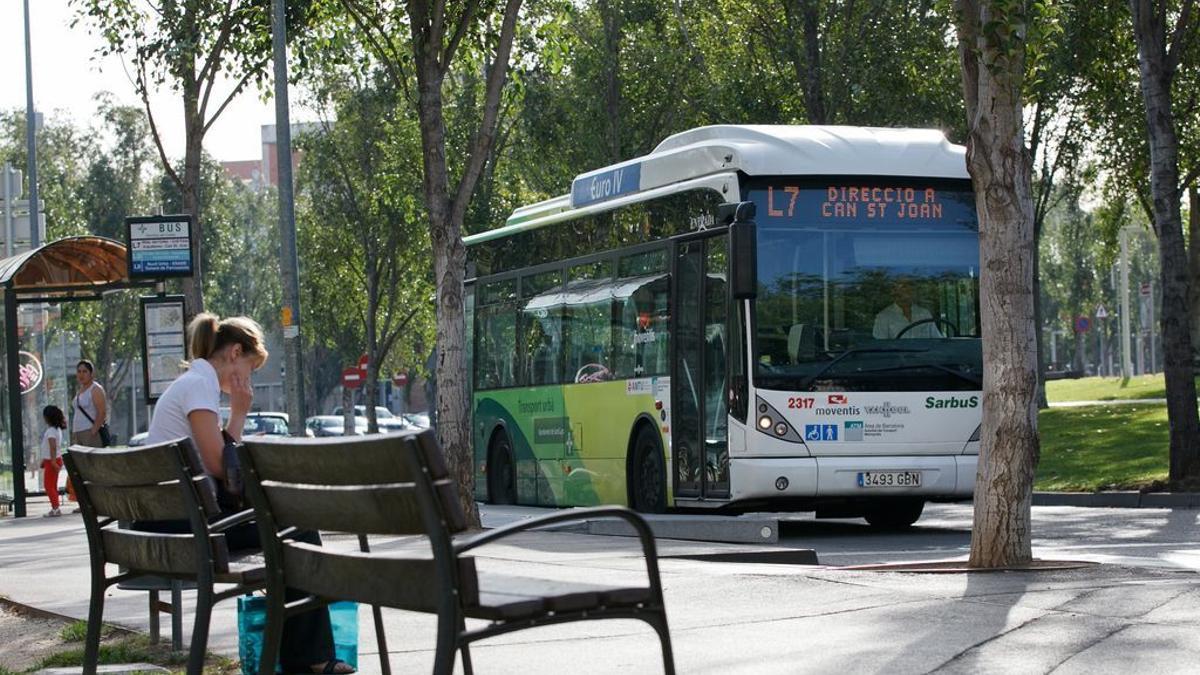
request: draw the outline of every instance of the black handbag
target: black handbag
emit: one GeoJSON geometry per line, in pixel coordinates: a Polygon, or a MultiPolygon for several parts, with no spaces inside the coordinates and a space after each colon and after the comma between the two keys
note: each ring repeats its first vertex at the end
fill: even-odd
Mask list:
{"type": "Polygon", "coordinates": [[[222,464],[224,471],[224,479],[218,482],[218,503],[223,511],[239,511],[245,508],[244,487],[240,462],[237,451],[237,443],[227,431],[222,430],[224,445],[222,451],[222,464]]]}
{"type": "MultiPolygon", "coordinates": [[[[112,446],[112,435],[107,423],[107,422],[101,426],[98,433],[101,443],[101,447],[108,447],[112,446]]],[[[94,424],[94,420],[77,402],[75,408],[86,417],[89,422],[94,424]]]]}

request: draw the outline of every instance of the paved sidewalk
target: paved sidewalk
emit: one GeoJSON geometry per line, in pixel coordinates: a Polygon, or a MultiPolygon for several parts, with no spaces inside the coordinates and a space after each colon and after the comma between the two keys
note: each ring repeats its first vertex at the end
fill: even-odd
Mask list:
{"type": "MultiPolygon", "coordinates": [[[[1103,566],[1065,572],[928,575],[850,571],[806,566],[701,562],[668,556],[764,548],[661,540],[662,572],[679,673],[793,673],[797,672],[962,673],[992,672],[1063,673],[1193,672],[1200,659],[1200,586],[1195,572],[1174,569],[1103,566]]],[[[631,621],[606,621],[540,628],[496,638],[472,647],[479,673],[654,673],[660,668],[657,641],[648,626],[631,621]]],[[[68,516],[60,519],[0,519],[0,594],[42,609],[76,617],[86,616],[88,591],[87,552],[80,519],[68,516]]],[[[581,578],[618,583],[642,572],[633,538],[536,531],[481,550],[480,566],[555,579],[581,578]]],[[[432,663],[433,617],[388,610],[385,616],[394,672],[429,672],[432,663]]],[[[109,621],[146,630],[145,595],[113,590],[109,600],[109,621]]],[[[235,602],[226,602],[213,614],[211,649],[236,655],[235,602]]],[[[379,672],[369,609],[360,608],[361,672],[379,672]]],[[[526,517],[535,510],[488,508],[485,525],[526,517]]],[[[353,546],[350,538],[329,537],[327,546],[353,546]]],[[[378,549],[405,544],[385,541],[378,549]]]]}

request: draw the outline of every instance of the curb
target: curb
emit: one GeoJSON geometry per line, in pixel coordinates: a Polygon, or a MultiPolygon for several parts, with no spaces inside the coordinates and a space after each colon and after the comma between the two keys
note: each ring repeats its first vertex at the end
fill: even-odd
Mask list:
{"type": "Polygon", "coordinates": [[[1133,491],[1111,491],[1094,493],[1078,492],[1033,492],[1032,502],[1033,506],[1063,506],[1105,508],[1155,508],[1200,509],[1200,493],[1188,492],[1168,493],[1164,492],[1144,493],[1133,491]]]}
{"type": "MultiPolygon", "coordinates": [[[[60,621],[67,624],[73,624],[82,620],[66,615],[43,609],[17,601],[5,596],[0,596],[0,607],[18,615],[41,619],[60,621]]],[[[137,630],[116,624],[104,623],[112,632],[131,636],[139,634],[137,630]]]]}

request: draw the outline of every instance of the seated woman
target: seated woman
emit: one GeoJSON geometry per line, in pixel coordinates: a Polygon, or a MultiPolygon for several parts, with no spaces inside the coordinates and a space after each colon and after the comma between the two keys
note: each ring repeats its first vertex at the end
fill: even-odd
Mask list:
{"type": "MultiPolygon", "coordinates": [[[[253,320],[243,317],[220,320],[214,314],[202,313],[194,318],[188,329],[192,360],[187,371],[173,382],[157,401],[147,436],[147,444],[167,442],[186,437],[196,446],[207,474],[219,479],[224,476],[223,455],[226,437],[240,443],[246,416],[252,403],[251,374],[265,363],[267,356],[261,329],[253,320]],[[220,428],[220,397],[222,392],[229,394],[230,414],[225,430],[220,428]]],[[[280,662],[286,672],[342,673],[356,672],[349,665],[335,658],[331,626],[328,611],[322,608],[288,618],[284,625],[280,662]]],[[[256,525],[252,522],[231,529],[225,533],[231,551],[261,548],[256,525]]],[[[136,530],[172,531],[183,523],[137,523],[136,530]]],[[[315,531],[296,538],[319,545],[321,539],[315,531]]],[[[288,589],[287,601],[302,599],[306,594],[288,589]]]]}

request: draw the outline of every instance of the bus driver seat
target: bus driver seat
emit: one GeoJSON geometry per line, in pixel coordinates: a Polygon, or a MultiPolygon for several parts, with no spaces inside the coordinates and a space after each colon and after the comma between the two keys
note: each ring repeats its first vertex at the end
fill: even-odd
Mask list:
{"type": "Polygon", "coordinates": [[[793,364],[815,360],[817,352],[817,342],[814,328],[806,324],[798,323],[791,326],[789,330],[787,346],[788,356],[793,364]]]}

